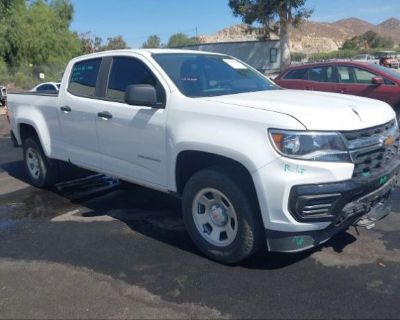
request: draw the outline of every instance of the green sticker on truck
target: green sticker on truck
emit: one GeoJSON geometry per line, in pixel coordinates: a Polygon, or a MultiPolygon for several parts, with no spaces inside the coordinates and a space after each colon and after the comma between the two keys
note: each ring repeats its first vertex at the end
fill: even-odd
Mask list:
{"type": "Polygon", "coordinates": [[[380,186],[381,185],[385,184],[388,180],[388,176],[387,175],[382,177],[381,177],[379,181],[380,186]]]}

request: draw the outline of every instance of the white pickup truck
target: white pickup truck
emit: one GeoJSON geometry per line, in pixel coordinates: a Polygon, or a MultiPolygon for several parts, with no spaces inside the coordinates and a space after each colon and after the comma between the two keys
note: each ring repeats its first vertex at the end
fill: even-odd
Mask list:
{"type": "Polygon", "coordinates": [[[399,130],[394,111],[385,103],[371,99],[326,93],[284,90],[244,63],[230,56],[191,51],[171,50],[122,50],[93,54],[74,59],[68,64],[58,94],[25,93],[9,95],[8,108],[12,138],[16,146],[22,146],[26,167],[33,185],[39,187],[50,186],[58,181],[58,164],[62,161],[178,196],[182,199],[182,214],[188,232],[195,243],[208,257],[226,263],[237,263],[263,247],[269,251],[296,252],[317,246],[355,223],[369,223],[386,215],[390,210],[391,192],[396,185],[399,171],[399,130]]]}

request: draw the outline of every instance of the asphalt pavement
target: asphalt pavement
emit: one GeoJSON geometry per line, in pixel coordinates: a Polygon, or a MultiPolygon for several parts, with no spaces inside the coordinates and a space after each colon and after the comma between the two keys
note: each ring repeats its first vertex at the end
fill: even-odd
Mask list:
{"type": "Polygon", "coordinates": [[[400,318],[400,191],[395,192],[396,199],[392,214],[371,229],[347,230],[316,250],[295,254],[275,254],[261,253],[237,266],[226,266],[206,259],[194,246],[184,229],[178,201],[166,195],[137,186],[121,183],[111,178],[67,168],[64,173],[69,180],[51,189],[39,190],[27,184],[22,162],[21,150],[11,147],[5,116],[0,116],[0,318],[153,318],[372,318],[400,318]]]}

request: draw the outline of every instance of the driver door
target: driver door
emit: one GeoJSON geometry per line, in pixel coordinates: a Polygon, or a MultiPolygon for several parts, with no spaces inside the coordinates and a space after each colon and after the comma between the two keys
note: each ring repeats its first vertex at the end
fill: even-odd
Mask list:
{"type": "Polygon", "coordinates": [[[109,78],[104,97],[101,103],[101,111],[96,118],[96,129],[99,140],[99,148],[102,161],[103,171],[134,182],[140,182],[163,186],[167,186],[166,141],[166,119],[167,113],[165,109],[165,90],[154,74],[145,63],[138,58],[134,57],[114,56],[110,66],[109,78]],[[159,107],[155,108],[143,106],[133,106],[125,103],[125,92],[128,86],[136,84],[149,84],[156,87],[159,107]]]}

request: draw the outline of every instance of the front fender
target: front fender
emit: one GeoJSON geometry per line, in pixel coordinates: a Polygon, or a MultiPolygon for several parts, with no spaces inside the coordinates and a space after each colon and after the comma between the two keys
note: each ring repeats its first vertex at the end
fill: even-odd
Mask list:
{"type": "MultiPolygon", "coordinates": [[[[276,159],[279,156],[271,150],[266,131],[249,128],[246,132],[244,128],[237,127],[229,129],[226,126],[224,135],[214,131],[210,128],[205,131],[199,128],[195,129],[194,125],[187,124],[181,126],[174,136],[175,141],[168,144],[174,147],[171,151],[169,173],[169,177],[175,177],[176,163],[180,153],[186,151],[194,151],[203,152],[225,157],[235,161],[241,164],[247,169],[250,174],[254,172],[259,168],[266,165],[276,159]]],[[[171,190],[177,190],[176,179],[170,179],[170,186],[171,190]]]]}

